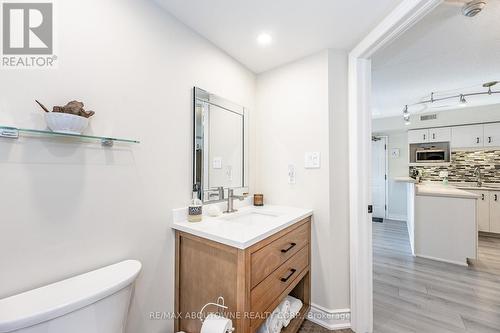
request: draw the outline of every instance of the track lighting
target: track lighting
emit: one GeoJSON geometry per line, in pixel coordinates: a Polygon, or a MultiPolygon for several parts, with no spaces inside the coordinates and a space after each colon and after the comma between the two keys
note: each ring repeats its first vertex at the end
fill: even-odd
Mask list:
{"type": "Polygon", "coordinates": [[[408,109],[408,105],[406,105],[403,111],[403,118],[405,122],[405,125],[410,125],[410,114],[408,109]]]}
{"type": "Polygon", "coordinates": [[[459,99],[458,107],[463,107],[467,106],[468,102],[466,97],[473,96],[487,95],[500,94],[500,90],[492,90],[492,86],[493,87],[500,83],[500,81],[490,81],[492,82],[487,82],[482,85],[483,88],[488,88],[488,91],[478,91],[458,94],[456,95],[450,95],[443,97],[436,97],[435,92],[431,92],[430,98],[424,100],[416,103],[405,106],[403,110],[403,117],[407,126],[410,124],[410,118],[409,107],[414,106],[427,104],[431,104],[437,102],[452,99],[459,99]]]}

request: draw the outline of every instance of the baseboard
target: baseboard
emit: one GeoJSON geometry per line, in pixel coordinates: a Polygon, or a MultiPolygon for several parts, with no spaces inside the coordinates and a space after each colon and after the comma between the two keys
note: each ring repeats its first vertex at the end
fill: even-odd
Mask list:
{"type": "Polygon", "coordinates": [[[407,217],[408,216],[404,215],[388,214],[387,219],[399,221],[405,221],[405,222],[407,221],[407,217]]]}
{"type": "Polygon", "coordinates": [[[335,309],[333,310],[325,308],[315,304],[311,304],[311,308],[309,313],[307,319],[327,329],[332,330],[346,329],[351,327],[350,316],[350,309],[335,309]]]}
{"type": "Polygon", "coordinates": [[[451,260],[447,260],[430,256],[423,255],[419,254],[414,255],[417,257],[425,258],[423,259],[428,259],[445,263],[452,264],[460,266],[464,266],[467,267],[468,265],[467,263],[456,261],[451,260]]]}

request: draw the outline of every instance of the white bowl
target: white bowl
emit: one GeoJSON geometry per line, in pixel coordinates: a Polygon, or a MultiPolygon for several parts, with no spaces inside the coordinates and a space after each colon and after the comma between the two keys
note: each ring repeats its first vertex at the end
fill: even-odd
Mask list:
{"type": "Polygon", "coordinates": [[[70,134],[82,134],[84,130],[88,127],[89,119],[84,117],[71,114],[62,113],[56,112],[50,112],[46,114],[46,121],[48,126],[51,131],[70,134]]]}

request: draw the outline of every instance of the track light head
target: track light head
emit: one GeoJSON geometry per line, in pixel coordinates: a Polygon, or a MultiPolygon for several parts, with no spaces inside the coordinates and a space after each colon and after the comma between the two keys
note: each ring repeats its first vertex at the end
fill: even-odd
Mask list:
{"type": "Polygon", "coordinates": [[[464,94],[460,95],[460,102],[459,106],[464,107],[467,105],[467,100],[466,100],[464,95],[462,95],[464,94]]]}

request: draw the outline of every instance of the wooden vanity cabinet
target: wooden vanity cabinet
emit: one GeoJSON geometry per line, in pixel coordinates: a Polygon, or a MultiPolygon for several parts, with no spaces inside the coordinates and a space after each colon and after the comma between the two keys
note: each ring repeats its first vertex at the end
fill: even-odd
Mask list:
{"type": "MultiPolygon", "coordinates": [[[[304,304],[299,316],[291,322],[289,326],[283,329],[282,333],[293,333],[297,332],[310,308],[310,287],[311,219],[307,218],[245,249],[239,249],[180,231],[176,231],[176,263],[175,310],[182,315],[175,322],[175,331],[183,331],[187,333],[198,333],[201,329],[201,320],[192,317],[208,302],[215,302],[219,296],[223,296],[228,307],[226,314],[231,317],[237,333],[255,333],[265,320],[266,315],[271,313],[288,294],[302,300],[304,304]]],[[[207,311],[214,312],[218,309],[210,307],[207,311]]]]}

